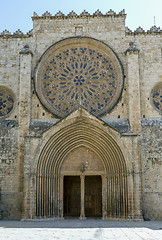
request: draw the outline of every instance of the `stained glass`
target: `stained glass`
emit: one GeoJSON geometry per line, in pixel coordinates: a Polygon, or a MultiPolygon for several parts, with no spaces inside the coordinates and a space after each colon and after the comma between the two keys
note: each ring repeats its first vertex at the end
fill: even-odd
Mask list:
{"type": "Polygon", "coordinates": [[[157,110],[161,111],[162,113],[162,84],[158,84],[158,86],[154,86],[156,87],[152,90],[152,101],[157,110]]]}
{"type": "Polygon", "coordinates": [[[46,60],[42,66],[43,70],[39,70],[41,79],[36,81],[39,82],[38,95],[41,95],[43,104],[45,101],[46,107],[50,106],[50,110],[58,116],[65,116],[74,110],[80,105],[81,105],[90,112],[96,115],[101,115],[107,110],[116,96],[121,86],[121,79],[119,79],[118,69],[116,69],[116,61],[114,62],[108,54],[101,50],[90,44],[85,44],[79,43],[65,46],[54,51],[46,59],[46,60]],[[40,90],[42,94],[39,94],[40,90]]]}
{"type": "Polygon", "coordinates": [[[0,117],[4,117],[5,116],[12,111],[14,104],[13,94],[11,92],[8,88],[1,86],[0,87],[0,117]]]}

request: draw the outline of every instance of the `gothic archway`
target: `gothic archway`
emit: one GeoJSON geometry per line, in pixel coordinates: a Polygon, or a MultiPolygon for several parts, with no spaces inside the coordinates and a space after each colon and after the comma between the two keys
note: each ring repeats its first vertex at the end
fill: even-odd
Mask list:
{"type": "MultiPolygon", "coordinates": [[[[36,216],[41,217],[63,217],[63,180],[64,174],[61,172],[61,168],[66,158],[70,152],[79,147],[83,146],[89,149],[96,154],[99,158],[103,167],[102,176],[102,215],[105,219],[109,217],[116,218],[127,218],[131,213],[131,191],[128,185],[128,179],[129,171],[122,151],[117,143],[112,136],[111,136],[101,128],[93,124],[85,118],[78,118],[75,122],[61,129],[50,138],[44,146],[38,160],[36,172],[36,216]]],[[[80,175],[83,175],[81,170],[77,170],[80,171],[80,175]]]]}

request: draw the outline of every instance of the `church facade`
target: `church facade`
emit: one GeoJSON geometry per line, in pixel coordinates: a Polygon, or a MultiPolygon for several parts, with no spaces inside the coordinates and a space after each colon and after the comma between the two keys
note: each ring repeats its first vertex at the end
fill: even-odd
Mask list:
{"type": "Polygon", "coordinates": [[[12,34],[6,30],[0,34],[0,205],[1,219],[24,219],[76,217],[82,219],[90,217],[99,217],[103,219],[130,220],[162,220],[162,74],[162,30],[154,26],[146,32],[140,27],[133,32],[125,26],[126,15],[124,9],[118,14],[111,10],[104,14],[98,10],[93,14],[84,11],[79,15],[72,11],[66,17],[61,11],[53,16],[48,12],[39,17],[35,12],[32,18],[33,22],[33,29],[25,35],[19,30],[12,34]]]}

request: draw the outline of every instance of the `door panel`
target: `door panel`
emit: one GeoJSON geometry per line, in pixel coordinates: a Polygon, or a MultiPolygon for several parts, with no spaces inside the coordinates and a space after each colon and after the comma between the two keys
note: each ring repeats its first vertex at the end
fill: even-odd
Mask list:
{"type": "Polygon", "coordinates": [[[65,176],[64,179],[64,216],[80,217],[80,200],[81,196],[80,191],[80,177],[78,176],[65,176]]]}
{"type": "Polygon", "coordinates": [[[101,176],[86,176],[85,179],[85,215],[91,217],[98,217],[102,215],[102,185],[101,176]]]}

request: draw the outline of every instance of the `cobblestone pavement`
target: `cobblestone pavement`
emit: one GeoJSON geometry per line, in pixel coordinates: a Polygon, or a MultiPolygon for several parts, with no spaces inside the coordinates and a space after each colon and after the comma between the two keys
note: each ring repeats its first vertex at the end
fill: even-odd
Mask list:
{"type": "Polygon", "coordinates": [[[152,240],[162,240],[162,221],[143,221],[139,222],[129,221],[105,221],[93,219],[84,220],[72,219],[67,219],[62,221],[56,220],[52,220],[26,221],[0,221],[0,240],[56,240],[108,240],[120,240],[124,239],[135,240],[145,240],[143,239],[152,240]]]}

